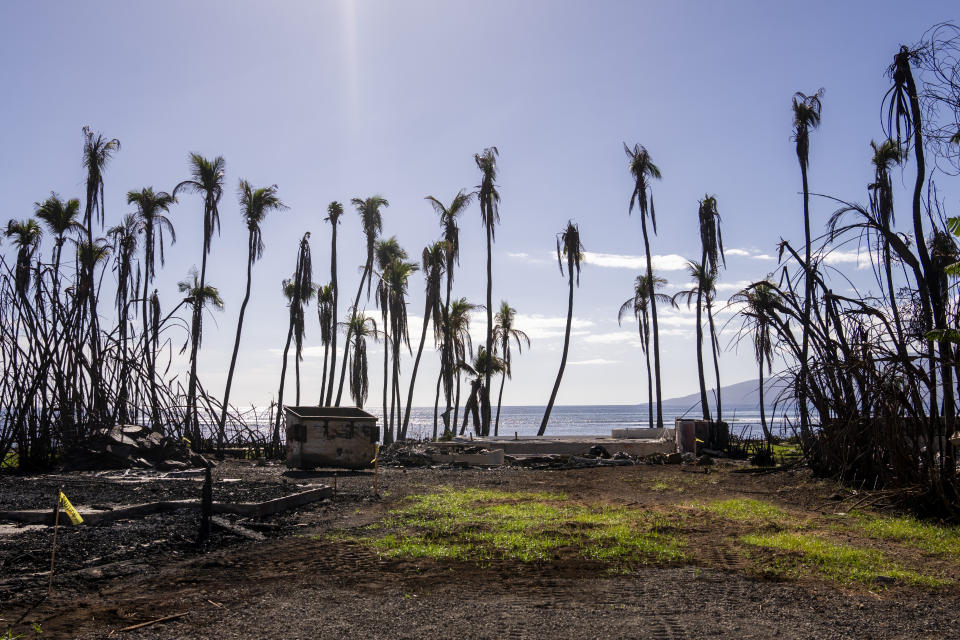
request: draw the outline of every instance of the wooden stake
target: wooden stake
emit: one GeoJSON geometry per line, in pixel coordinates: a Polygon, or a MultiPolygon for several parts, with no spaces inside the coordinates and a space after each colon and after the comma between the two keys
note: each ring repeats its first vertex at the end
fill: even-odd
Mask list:
{"type": "Polygon", "coordinates": [[[379,454],[379,444],[376,448],[374,462],[374,494],[379,496],[378,481],[379,454]]]}
{"type": "Polygon", "coordinates": [[[134,630],[155,624],[179,618],[188,615],[189,612],[180,613],[171,615],[145,622],[133,625],[120,629],[121,632],[125,632],[134,630]]]}
{"type": "Polygon", "coordinates": [[[62,485],[60,485],[57,491],[57,495],[55,507],[55,523],[51,555],[51,563],[49,580],[48,585],[48,597],[52,592],[52,584],[55,566],[55,556],[58,528],[60,508],[60,496],[62,493],[62,485]]]}

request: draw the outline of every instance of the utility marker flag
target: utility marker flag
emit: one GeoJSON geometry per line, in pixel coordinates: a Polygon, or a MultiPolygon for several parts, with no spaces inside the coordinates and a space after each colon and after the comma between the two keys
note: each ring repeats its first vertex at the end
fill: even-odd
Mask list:
{"type": "Polygon", "coordinates": [[[59,496],[60,504],[62,508],[67,514],[73,525],[77,525],[82,524],[83,520],[80,514],[73,506],[63,492],[59,492],[59,496]]]}

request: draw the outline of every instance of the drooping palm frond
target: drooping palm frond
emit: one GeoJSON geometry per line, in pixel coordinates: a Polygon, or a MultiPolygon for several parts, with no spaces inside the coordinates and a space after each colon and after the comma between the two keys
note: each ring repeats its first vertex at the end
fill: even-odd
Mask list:
{"type": "Polygon", "coordinates": [[[288,208],[280,199],[277,192],[278,188],[276,184],[267,187],[253,188],[248,181],[240,179],[238,192],[241,208],[241,214],[247,226],[249,233],[249,252],[251,261],[255,262],[262,256],[263,250],[262,234],[260,226],[269,212],[284,210],[288,208]]]}
{"type": "Polygon", "coordinates": [[[796,144],[796,153],[801,164],[804,168],[808,166],[809,158],[809,131],[818,127],[821,119],[822,96],[825,90],[820,89],[810,96],[800,92],[795,93],[792,103],[794,118],[794,140],[796,144]]]}
{"type": "Polygon", "coordinates": [[[579,278],[583,256],[584,248],[580,240],[580,234],[578,225],[569,220],[566,228],[561,233],[557,234],[557,245],[556,252],[561,274],[563,274],[563,259],[565,258],[570,269],[575,270],[576,280],[577,285],[579,286],[579,278]]]}
{"type": "Polygon", "coordinates": [[[136,206],[141,230],[144,235],[144,275],[146,282],[152,281],[155,276],[155,254],[158,247],[161,266],[165,263],[164,250],[164,231],[170,236],[171,245],[177,241],[174,227],[169,218],[164,215],[176,201],[176,197],[163,191],[155,193],[152,187],[146,187],[138,191],[132,190],[127,193],[127,203],[136,206]]]}

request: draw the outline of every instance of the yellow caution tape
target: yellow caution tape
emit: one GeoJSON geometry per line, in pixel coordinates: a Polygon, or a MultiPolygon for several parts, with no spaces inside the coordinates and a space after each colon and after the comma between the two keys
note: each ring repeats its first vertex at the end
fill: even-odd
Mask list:
{"type": "Polygon", "coordinates": [[[704,441],[698,438],[697,437],[696,442],[700,443],[704,443],[704,441]]]}
{"type": "Polygon", "coordinates": [[[377,463],[378,456],[379,452],[379,445],[377,445],[375,451],[375,455],[374,459],[371,460],[371,464],[373,464],[377,463]]]}
{"type": "Polygon", "coordinates": [[[70,502],[63,492],[59,492],[59,503],[70,519],[73,525],[78,525],[82,523],[83,519],[79,513],[70,502]]]}

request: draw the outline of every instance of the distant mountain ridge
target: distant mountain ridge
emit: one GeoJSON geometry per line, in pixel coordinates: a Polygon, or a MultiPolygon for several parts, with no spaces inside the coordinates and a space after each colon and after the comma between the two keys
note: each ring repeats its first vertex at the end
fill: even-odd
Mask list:
{"type": "MultiPolygon", "coordinates": [[[[750,407],[755,408],[759,407],[759,378],[740,382],[721,387],[721,399],[724,407],[750,407]]],[[[700,394],[699,391],[683,396],[663,400],[663,406],[673,406],[687,408],[700,404],[700,394]]],[[[783,382],[775,379],[771,380],[765,379],[764,384],[765,404],[769,407],[773,405],[776,398],[783,389],[783,382]]],[[[708,387],[707,394],[711,407],[714,406],[715,398],[713,388],[708,387]]]]}

